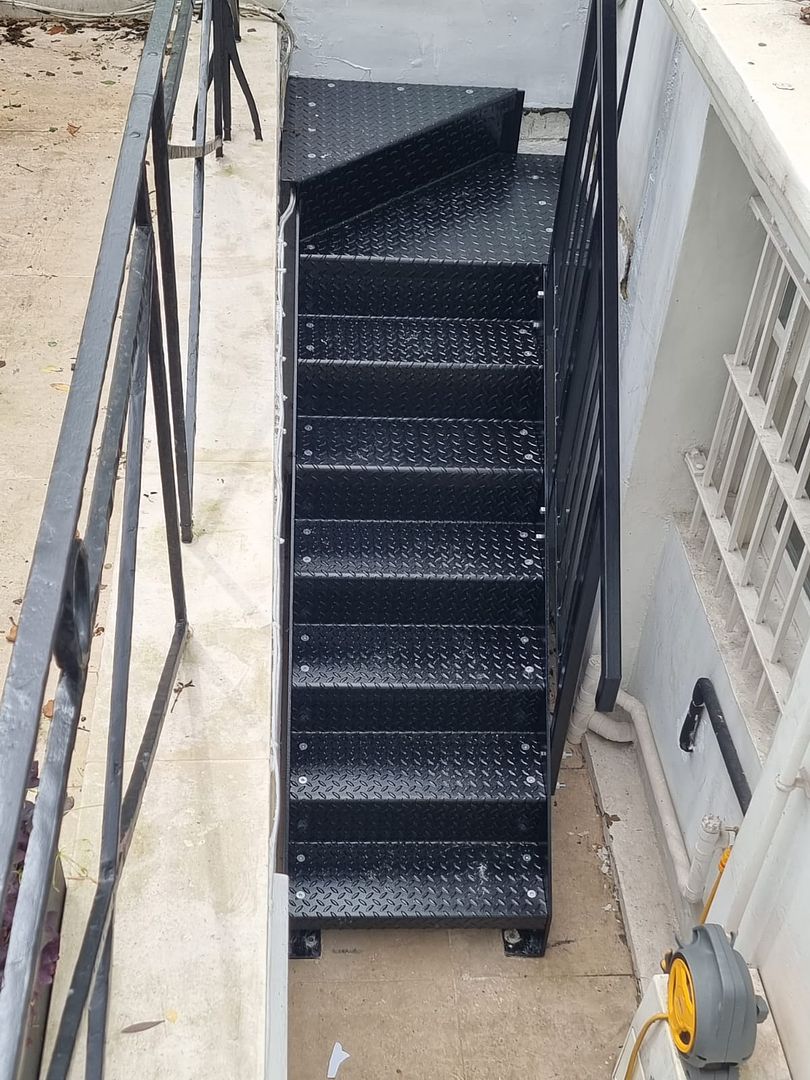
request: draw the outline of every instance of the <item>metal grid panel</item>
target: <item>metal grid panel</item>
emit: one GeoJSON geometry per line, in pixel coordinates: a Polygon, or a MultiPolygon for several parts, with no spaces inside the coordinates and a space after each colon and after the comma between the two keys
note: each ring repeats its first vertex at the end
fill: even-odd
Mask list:
{"type": "Polygon", "coordinates": [[[410,140],[431,130],[451,125],[495,106],[514,106],[516,92],[499,88],[368,82],[356,80],[328,80],[293,76],[288,81],[286,91],[281,170],[282,180],[307,180],[367,157],[382,147],[410,140]]]}
{"type": "Polygon", "coordinates": [[[724,357],[729,377],[707,458],[695,450],[687,459],[698,491],[692,530],[705,526],[704,560],[715,554],[719,562],[716,590],[728,594],[727,626],[732,631],[742,619],[747,631],[743,653],[746,664],[756,654],[761,672],[756,707],[761,709],[771,701],[782,711],[794,669],[810,633],[810,512],[807,499],[810,486],[810,290],[794,256],[757,198],[751,206],[764,231],[762,252],[734,355],[724,357]]]}
{"type": "Polygon", "coordinates": [[[536,627],[506,626],[410,625],[398,626],[328,624],[301,624],[294,628],[293,659],[293,682],[295,687],[434,689],[542,689],[542,636],[536,627]]]}
{"type": "Polygon", "coordinates": [[[385,204],[307,239],[302,248],[307,254],[407,260],[473,263],[544,264],[548,258],[562,158],[556,156],[499,154],[385,204]]]}
{"type": "Polygon", "coordinates": [[[290,915],[293,926],[351,926],[381,920],[389,926],[448,925],[478,925],[485,923],[526,927],[545,926],[547,915],[545,895],[545,849],[539,844],[358,843],[354,844],[291,844],[290,915]]]}
{"type": "Polygon", "coordinates": [[[335,733],[301,732],[294,737],[291,747],[291,799],[299,801],[478,801],[532,802],[544,799],[543,780],[544,740],[523,734],[491,732],[432,732],[349,732],[335,733]]]}

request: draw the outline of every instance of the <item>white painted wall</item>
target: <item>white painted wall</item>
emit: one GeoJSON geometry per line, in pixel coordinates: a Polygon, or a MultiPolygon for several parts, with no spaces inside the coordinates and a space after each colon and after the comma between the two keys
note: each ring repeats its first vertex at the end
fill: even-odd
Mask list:
{"type": "Polygon", "coordinates": [[[619,196],[635,246],[627,286],[627,299],[620,307],[622,403],[622,446],[623,476],[629,477],[653,375],[658,362],[658,350],[670,306],[701,155],[710,99],[703,83],[657,4],[645,8],[643,32],[637,51],[639,66],[633,70],[619,148],[621,165],[619,196]]]}
{"type": "Polygon", "coordinates": [[[748,901],[736,941],[744,956],[759,967],[794,1080],[810,1079],[810,981],[807,974],[810,963],[810,920],[807,913],[810,894],[810,800],[800,789],[789,795],[773,831],[766,825],[770,807],[777,794],[776,779],[790,780],[785,771],[786,760],[797,737],[806,740],[810,719],[810,650],[806,650],[795,674],[793,689],[773,741],[773,745],[712,910],[713,919],[724,922],[737,891],[748,901]],[[759,878],[752,892],[743,884],[752,867],[759,869],[759,878]]]}
{"type": "MultiPolygon", "coordinates": [[[[694,682],[700,675],[712,678],[755,794],[712,917],[721,922],[746,868],[755,864],[755,842],[772,797],[785,749],[797,729],[810,723],[810,675],[797,685],[764,767],[760,765],[763,743],[753,718],[754,743],[739,703],[749,707],[739,671],[725,662],[705,602],[711,602],[704,579],[699,590],[674,515],[691,509],[694,494],[681,458],[685,449],[708,442],[726,378],[721,355],[733,348],[755,270],[759,239],[746,203],[755,185],[713,109],[707,86],[657,3],[646,4],[620,145],[620,197],[634,249],[621,315],[622,381],[623,564],[625,659],[629,688],[645,702],[686,843],[693,843],[700,818],[711,811],[730,823],[740,822],[740,812],[710,726],[704,719],[695,752],[688,756],[678,748],[678,736],[694,682]]],[[[794,793],[768,845],[762,876],[742,923],[739,947],[759,967],[794,1077],[810,1080],[810,918],[810,799],[794,793]]],[[[621,13],[620,40],[625,40],[632,9],[621,13]]]]}
{"type": "Polygon", "coordinates": [[[742,816],[711,727],[705,715],[700,726],[696,745],[692,754],[680,750],[678,739],[694,685],[699,676],[712,679],[736,746],[752,787],[760,773],[760,763],[732,688],[719,648],[711,629],[677,529],[672,528],[665,543],[640,641],[633,688],[647,707],[660,756],[675,805],[684,838],[690,850],[695,841],[700,820],[707,813],[717,814],[727,825],[739,825],[742,816]]]}
{"type": "Polygon", "coordinates": [[[707,88],[658,4],[645,7],[620,142],[620,199],[633,252],[620,311],[621,358],[621,446],[623,483],[623,597],[624,669],[631,675],[656,569],[673,512],[691,510],[693,489],[683,463],[684,451],[708,441],[724,389],[725,371],[721,356],[734,347],[761,244],[747,201],[756,188],[710,106],[707,88]]]}
{"type": "Polygon", "coordinates": [[[527,107],[570,107],[574,92],[587,4],[586,0],[441,0],[431,3],[421,0],[290,0],[284,11],[299,41],[292,68],[294,74],[320,77],[515,87],[525,90],[527,107]]]}

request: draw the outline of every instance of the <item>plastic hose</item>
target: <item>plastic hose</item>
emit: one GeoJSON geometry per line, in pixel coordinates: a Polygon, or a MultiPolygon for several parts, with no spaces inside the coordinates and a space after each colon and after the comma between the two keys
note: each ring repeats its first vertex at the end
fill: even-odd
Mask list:
{"type": "Polygon", "coordinates": [[[645,1022],[639,1032],[634,1043],[626,1071],[624,1080],[632,1080],[638,1061],[640,1051],[643,1041],[650,1029],[654,1024],[663,1020],[668,1020],[668,1015],[665,1011],[650,1016],[645,1022]]]}
{"type": "Polygon", "coordinates": [[[714,900],[718,890],[720,882],[731,854],[731,847],[727,847],[723,852],[718,865],[718,872],[701,914],[700,921],[700,925],[705,924],[709,914],[711,906],[714,900]]]}

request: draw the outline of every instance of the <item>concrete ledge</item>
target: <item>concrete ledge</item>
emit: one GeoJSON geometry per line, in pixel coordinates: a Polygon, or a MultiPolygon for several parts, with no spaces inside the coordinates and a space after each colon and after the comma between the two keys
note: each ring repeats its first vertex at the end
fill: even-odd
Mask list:
{"type": "Polygon", "coordinates": [[[605,856],[612,863],[624,925],[636,975],[643,990],[660,970],[660,961],[665,951],[673,945],[682,917],[673,900],[654,820],[650,811],[635,747],[631,744],[611,743],[589,732],[583,739],[584,757],[602,815],[606,843],[605,856]]]}
{"type": "Polygon", "coordinates": [[[806,260],[810,260],[810,141],[807,137],[807,102],[810,98],[810,65],[806,62],[810,31],[799,19],[800,5],[788,0],[773,0],[766,4],[724,0],[660,0],[708,86],[716,110],[763,193],[786,220],[781,223],[791,240],[795,240],[806,260]]]}

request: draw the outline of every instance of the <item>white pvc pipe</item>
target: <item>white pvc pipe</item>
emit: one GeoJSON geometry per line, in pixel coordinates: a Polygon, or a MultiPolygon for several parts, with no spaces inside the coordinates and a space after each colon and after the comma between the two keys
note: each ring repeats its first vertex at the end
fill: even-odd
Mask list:
{"type": "Polygon", "coordinates": [[[599,657],[593,655],[587,663],[575,704],[567,736],[569,742],[579,745],[586,731],[590,730],[613,742],[627,743],[633,740],[634,732],[632,724],[594,711],[594,706],[600,675],[601,667],[599,657]]]}
{"type": "MultiPolygon", "coordinates": [[[[724,922],[728,932],[736,934],[739,930],[743,916],[757,886],[766,857],[772,844],[789,798],[799,785],[802,771],[808,768],[810,753],[810,725],[806,721],[801,724],[780,771],[775,780],[766,811],[757,823],[752,846],[747,846],[746,857],[735,870],[735,887],[724,922]]],[[[755,961],[749,956],[749,963],[755,961]]]]}
{"type": "Polygon", "coordinates": [[[616,719],[606,714],[594,712],[589,726],[589,730],[612,742],[625,743],[633,741],[635,734],[633,726],[630,722],[616,719]]]}
{"type": "Polygon", "coordinates": [[[701,820],[698,830],[698,836],[693,854],[684,896],[691,903],[697,903],[703,900],[707,877],[718,843],[722,821],[714,815],[707,815],[701,820]]]}
{"type": "Polygon", "coordinates": [[[637,747],[642,757],[666,842],[669,850],[680,891],[685,894],[690,868],[690,862],[684,842],[672,799],[651,729],[646,709],[642,702],[620,689],[616,703],[630,715],[635,729],[637,747]]]}
{"type": "Polygon", "coordinates": [[[631,722],[622,721],[594,711],[594,702],[600,671],[600,659],[595,656],[589,659],[569,726],[568,740],[578,745],[586,731],[590,730],[612,741],[625,743],[635,741],[641,755],[681,893],[686,896],[690,873],[690,863],[665,775],[660,760],[646,709],[642,702],[622,690],[618,692],[617,703],[630,717],[631,722]]]}

